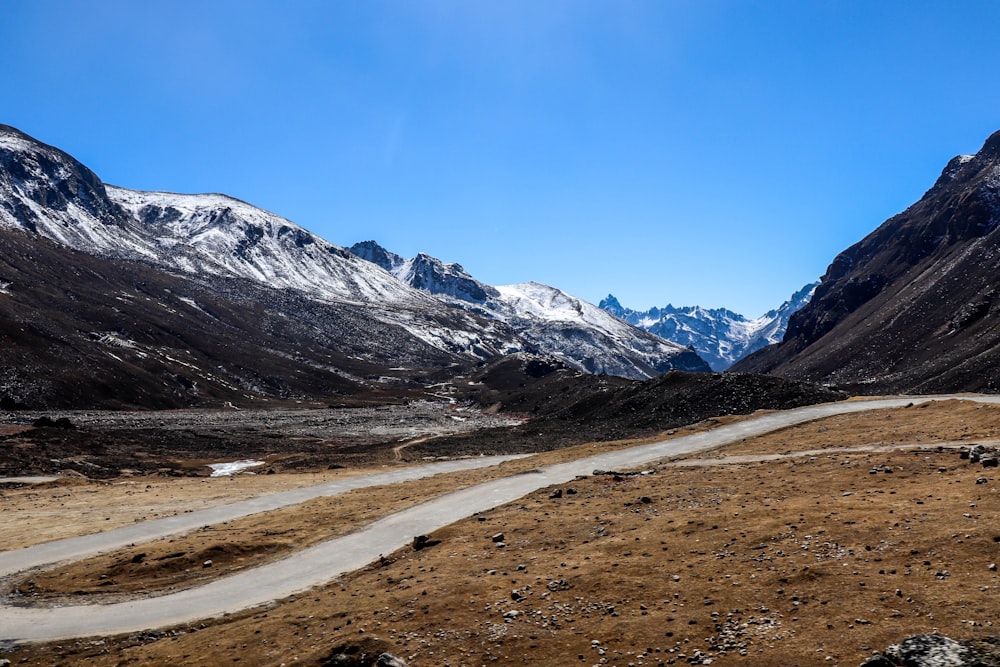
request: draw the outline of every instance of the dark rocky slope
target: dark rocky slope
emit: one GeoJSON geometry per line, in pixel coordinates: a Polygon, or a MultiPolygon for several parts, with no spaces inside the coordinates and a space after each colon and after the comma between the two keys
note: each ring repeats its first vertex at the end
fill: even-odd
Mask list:
{"type": "Polygon", "coordinates": [[[292,290],[270,290],[246,281],[213,278],[211,284],[171,275],[143,264],[95,257],[17,230],[0,229],[0,406],[7,408],[168,408],[311,398],[335,402],[356,401],[374,389],[404,395],[407,383],[389,380],[387,376],[407,374],[388,370],[409,364],[423,369],[455,363],[456,358],[421,342],[396,326],[379,322],[357,305],[317,303],[292,290]]]}
{"type": "Polygon", "coordinates": [[[1000,391],[1000,297],[996,294],[1000,274],[1000,133],[995,133],[975,156],[958,156],[949,163],[934,186],[916,204],[888,220],[866,238],[835,257],[809,305],[792,316],[783,342],[747,357],[733,368],[738,371],[771,373],[783,377],[837,385],[855,393],[979,391],[1000,391]]]}
{"type": "Polygon", "coordinates": [[[495,410],[532,417],[525,425],[500,429],[489,429],[468,435],[437,438],[408,448],[408,455],[414,457],[445,454],[543,451],[590,441],[604,441],[654,435],[670,429],[725,415],[741,415],[764,409],[786,409],[845,399],[847,394],[815,385],[768,376],[750,374],[670,371],[656,378],[640,382],[617,377],[589,375],[567,368],[554,359],[522,356],[486,363],[468,373],[469,384],[456,381],[456,388],[466,384],[462,395],[495,410]]]}

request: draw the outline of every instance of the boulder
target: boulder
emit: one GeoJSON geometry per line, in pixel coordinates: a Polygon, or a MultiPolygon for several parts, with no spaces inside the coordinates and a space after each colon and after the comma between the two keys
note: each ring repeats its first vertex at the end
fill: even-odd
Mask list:
{"type": "Polygon", "coordinates": [[[936,634],[913,635],[897,645],[888,646],[883,654],[878,654],[864,661],[860,667],[1000,667],[1000,637],[993,636],[980,639],[956,640],[936,634]]]}

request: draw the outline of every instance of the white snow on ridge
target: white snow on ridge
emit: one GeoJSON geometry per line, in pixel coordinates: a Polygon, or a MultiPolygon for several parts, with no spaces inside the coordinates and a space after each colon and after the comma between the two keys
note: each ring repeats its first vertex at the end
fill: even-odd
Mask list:
{"type": "Polygon", "coordinates": [[[806,305],[811,299],[819,283],[814,283],[804,287],[778,308],[752,319],[725,309],[708,309],[697,306],[677,308],[671,305],[642,312],[623,307],[611,295],[601,303],[601,307],[619,318],[665,338],[693,347],[716,371],[725,370],[741,358],[767,345],[781,342],[792,314],[806,305]]]}
{"type": "MultiPolygon", "coordinates": [[[[556,288],[535,282],[524,283],[497,287],[501,295],[498,300],[505,306],[508,315],[534,318],[550,322],[559,322],[575,324],[591,330],[597,330],[614,339],[634,338],[633,328],[599,307],[572,296],[556,288]]],[[[664,339],[666,347],[679,352],[684,351],[685,347],[664,339]]]]}
{"type": "Polygon", "coordinates": [[[159,246],[157,254],[180,270],[188,272],[207,271],[214,274],[251,279],[273,287],[296,289],[330,299],[363,303],[375,300],[406,304],[426,303],[426,295],[405,286],[371,263],[363,261],[284,218],[231,197],[217,194],[189,195],[160,192],[141,192],[107,185],[108,196],[128,211],[144,226],[145,235],[154,238],[159,246]]]}
{"type": "MultiPolygon", "coordinates": [[[[448,354],[480,359],[520,351],[560,355],[580,370],[647,378],[673,367],[674,359],[688,370],[704,370],[704,365],[688,349],[618,320],[594,306],[551,287],[532,282],[498,289],[475,280],[458,264],[445,264],[425,254],[405,261],[372,243],[362,243],[369,255],[364,259],[311,233],[283,217],[225,195],[137,191],[101,183],[95,175],[65,153],[0,126],[0,159],[17,167],[0,170],[0,223],[33,233],[89,254],[145,263],[210,284],[218,279],[243,279],[272,289],[298,291],[306,300],[342,304],[409,333],[411,337],[448,354]]],[[[201,308],[193,299],[179,297],[186,307],[201,308]]]]}

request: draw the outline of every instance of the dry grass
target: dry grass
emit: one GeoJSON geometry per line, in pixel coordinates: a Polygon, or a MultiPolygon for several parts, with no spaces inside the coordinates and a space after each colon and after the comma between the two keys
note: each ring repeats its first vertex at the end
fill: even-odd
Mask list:
{"type": "MultiPolygon", "coordinates": [[[[684,664],[710,657],[713,665],[858,665],[867,654],[909,634],[936,630],[957,638],[994,634],[993,619],[1000,618],[997,572],[989,567],[1000,560],[1000,486],[995,475],[932,446],[922,450],[869,453],[830,453],[763,463],[667,468],[644,477],[591,477],[563,487],[563,498],[551,499],[547,490],[436,532],[432,549],[394,553],[389,564],[373,566],[308,593],[260,609],[154,635],[20,647],[5,657],[34,664],[318,664],[335,646],[366,641],[408,659],[411,666],[474,665],[630,665],[684,664]],[[507,546],[498,549],[489,536],[503,531],[507,546]]],[[[825,419],[715,451],[715,455],[787,452],[848,446],[969,441],[999,437],[1000,407],[950,403],[825,419]]],[[[213,538],[215,545],[240,545],[238,531],[213,538]]],[[[408,489],[411,501],[445,480],[428,480],[422,490],[408,489]]],[[[262,537],[247,526],[243,531],[247,545],[262,537]]]]}

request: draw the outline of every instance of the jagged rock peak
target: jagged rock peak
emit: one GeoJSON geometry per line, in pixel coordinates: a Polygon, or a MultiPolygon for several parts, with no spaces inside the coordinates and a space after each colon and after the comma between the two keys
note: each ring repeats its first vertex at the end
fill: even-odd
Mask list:
{"type": "Polygon", "coordinates": [[[392,272],[402,266],[406,260],[402,257],[389,251],[373,240],[368,240],[356,243],[349,248],[349,252],[361,258],[377,265],[381,267],[387,271],[392,272]]]}
{"type": "Polygon", "coordinates": [[[691,346],[715,371],[723,371],[743,357],[766,346],[780,341],[783,337],[791,315],[808,303],[818,283],[810,283],[797,291],[780,306],[759,317],[751,319],[725,308],[675,307],[670,304],[640,312],[623,306],[612,294],[600,302],[600,307],[616,317],[681,345],[691,346]]]}
{"type": "Polygon", "coordinates": [[[428,254],[422,252],[410,259],[406,259],[385,249],[376,242],[371,240],[356,243],[347,250],[360,258],[378,265],[412,287],[433,295],[453,298],[476,305],[484,304],[488,299],[499,297],[499,292],[494,288],[476,280],[458,263],[446,263],[428,254]]]}
{"type": "Polygon", "coordinates": [[[403,279],[414,287],[435,294],[450,296],[468,302],[481,304],[492,298],[499,296],[499,292],[491,286],[481,283],[468,274],[459,263],[445,263],[424,253],[420,253],[408,263],[403,279]]]}
{"type": "Polygon", "coordinates": [[[609,293],[607,297],[601,300],[598,305],[598,307],[620,318],[625,311],[620,302],[614,295],[609,293]]]}
{"type": "MultiPolygon", "coordinates": [[[[81,216],[88,218],[96,224],[98,238],[105,235],[100,229],[119,228],[127,224],[125,212],[108,200],[105,185],[95,173],[67,153],[41,142],[13,127],[0,124],[0,226],[18,227],[33,233],[41,233],[69,245],[78,233],[70,223],[81,216]]],[[[107,235],[114,237],[118,231],[107,231],[107,235]]],[[[99,241],[102,245],[109,246],[108,241],[99,241]]]]}

